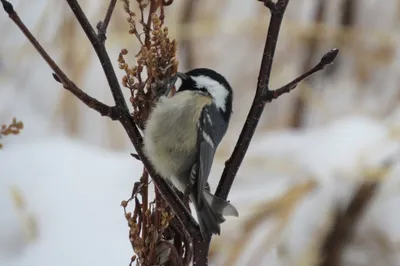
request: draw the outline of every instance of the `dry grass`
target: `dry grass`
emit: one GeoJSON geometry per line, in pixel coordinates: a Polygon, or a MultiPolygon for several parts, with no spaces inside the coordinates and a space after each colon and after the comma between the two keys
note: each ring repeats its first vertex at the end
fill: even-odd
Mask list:
{"type": "Polygon", "coordinates": [[[35,240],[39,237],[39,230],[36,216],[30,209],[27,203],[21,190],[16,186],[12,186],[10,189],[11,199],[14,204],[14,208],[20,221],[20,224],[26,241],[31,242],[35,240]]]}

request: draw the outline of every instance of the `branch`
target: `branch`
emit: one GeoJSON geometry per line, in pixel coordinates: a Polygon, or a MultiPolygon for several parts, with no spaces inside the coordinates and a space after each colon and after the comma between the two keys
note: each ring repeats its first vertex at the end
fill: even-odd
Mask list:
{"type": "MultiPolygon", "coordinates": [[[[130,114],[124,98],[117,78],[115,72],[104,44],[100,40],[93,29],[83,11],[76,0],[67,0],[68,3],[97,54],[106,76],[116,104],[120,108],[125,111],[119,120],[126,131],[140,158],[142,162],[148,171],[161,194],[167,202],[181,223],[193,238],[199,239],[200,233],[197,224],[183,203],[172,189],[161,176],[158,175],[151,164],[142,151],[142,137],[130,114]]],[[[156,8],[152,1],[150,5],[151,9],[156,8]]]]}
{"type": "Polygon", "coordinates": [[[339,52],[339,50],[335,48],[326,53],[321,59],[319,63],[305,73],[301,75],[289,83],[276,90],[271,91],[267,96],[265,100],[270,103],[273,99],[277,99],[280,96],[285,93],[289,93],[292,90],[296,88],[299,83],[308,77],[317,72],[322,70],[328,65],[332,63],[335,59],[339,52]]]}
{"type": "Polygon", "coordinates": [[[266,103],[269,102],[283,94],[289,92],[295,88],[299,82],[316,72],[323,69],[326,65],[332,63],[338,53],[338,49],[334,49],[324,55],[320,62],[313,68],[286,85],[276,90],[269,90],[269,84],[270,76],[281,24],[285,10],[288,4],[289,0],[278,0],[275,4],[270,0],[260,0],[270,9],[271,15],[270,22],[267,34],[261,66],[259,74],[256,93],[250,110],[238,140],[230,158],[227,161],[216,191],[216,195],[226,200],[239,168],[243,160],[262,114],[266,103]]]}
{"type": "Polygon", "coordinates": [[[276,5],[272,0],[257,0],[265,3],[263,4],[272,12],[277,12],[276,5]]]}
{"type": "MultiPolygon", "coordinates": [[[[96,51],[102,64],[106,76],[109,82],[115,82],[115,84],[111,84],[110,88],[115,96],[116,106],[112,107],[108,106],[85,93],[72,82],[47,53],[23,23],[15,11],[11,3],[5,0],[1,0],[4,9],[29,40],[43,58],[55,73],[53,76],[57,82],[62,83],[65,89],[69,90],[73,94],[89,107],[97,111],[103,116],[107,116],[114,120],[118,120],[124,127],[141,160],[159,189],[161,194],[170,206],[180,222],[188,232],[192,238],[201,239],[200,231],[196,222],[181,200],[161,176],[158,175],[142,151],[142,137],[132,119],[120,89],[119,84],[107,53],[103,45],[98,42],[98,39],[91,26],[83,27],[96,51]],[[118,99],[121,96],[122,101],[118,99]]],[[[85,16],[77,3],[71,0],[67,0],[73,8],[74,13],[80,15],[79,21],[83,23],[88,22],[85,16]]]]}
{"type": "Polygon", "coordinates": [[[63,87],[72,93],[86,105],[92,109],[97,111],[103,116],[108,116],[113,120],[117,120],[120,115],[120,111],[116,107],[111,107],[101,102],[87,94],[83,91],[75,84],[71,81],[68,77],[48,54],[32,34],[22,21],[18,15],[15,11],[11,3],[5,0],[1,0],[4,9],[12,20],[24,34],[31,43],[46,62],[50,68],[54,71],[53,76],[57,82],[63,83],[63,87]]]}
{"type": "MultiPolygon", "coordinates": [[[[130,115],[117,78],[115,72],[104,44],[100,40],[93,29],[83,11],[76,0],[66,0],[88,38],[97,54],[102,66],[114,98],[116,105],[124,111],[124,113],[119,120],[126,131],[131,141],[138,153],[142,162],[148,171],[161,194],[170,206],[180,222],[188,231],[192,237],[198,237],[200,234],[197,224],[191,215],[177,195],[165,181],[164,179],[155,172],[154,168],[144,154],[142,150],[142,137],[130,115]]],[[[150,6],[154,5],[151,2],[150,6]]]]}
{"type": "MultiPolygon", "coordinates": [[[[11,18],[24,33],[55,73],[54,78],[91,108],[121,123],[135,148],[141,161],[151,176],[160,193],[169,205],[185,231],[192,238],[193,248],[195,254],[193,262],[199,265],[206,265],[209,245],[212,237],[203,240],[196,222],[184,204],[164,179],[155,172],[154,168],[144,154],[142,147],[142,137],[129,111],[116,75],[105,46],[105,33],[114,9],[116,1],[111,0],[105,19],[98,27],[99,34],[96,33],[76,0],[66,0],[93,47],[100,61],[115,102],[115,107],[110,107],[100,102],[83,92],[69,79],[44,50],[18,17],[10,3],[5,0],[1,0],[4,8],[11,18]]],[[[314,73],[324,68],[326,64],[331,63],[337,54],[337,50],[333,50],[322,58],[321,62],[312,69],[276,91],[269,90],[268,86],[278,37],[283,16],[289,0],[279,0],[275,3],[270,0],[264,0],[265,5],[271,10],[271,16],[258,81],[256,95],[236,146],[225,168],[215,195],[226,199],[238,170],[247,150],[266,103],[295,88],[299,82],[314,73]]],[[[150,1],[150,13],[157,9],[158,1],[150,1]]],[[[146,25],[150,25],[150,18],[146,25]]],[[[149,36],[145,35],[149,43],[149,36]]]]}
{"type": "MultiPolygon", "coordinates": [[[[147,48],[150,48],[150,38],[151,20],[151,15],[149,15],[146,23],[143,20],[142,22],[144,27],[145,27],[149,30],[145,31],[145,44],[147,48]]],[[[159,3],[156,2],[158,1],[150,1],[150,3],[149,14],[154,14],[157,9],[159,3]]]]}
{"type": "MultiPolygon", "coordinates": [[[[106,77],[114,99],[116,105],[120,108],[125,111],[129,111],[125,100],[116,75],[110,59],[105,47],[104,42],[102,42],[100,37],[97,35],[80,6],[76,0],[66,0],[74,14],[88,38],[94,49],[101,63],[104,72],[106,77]]],[[[108,12],[112,12],[109,7],[108,12]]],[[[110,6],[113,4],[111,2],[110,6]]]]}
{"type": "Polygon", "coordinates": [[[273,61],[281,24],[285,10],[288,4],[289,0],[280,0],[275,4],[271,1],[263,1],[265,5],[271,10],[271,16],[266,39],[258,80],[256,93],[252,105],[237,143],[231,156],[226,163],[226,165],[216,191],[216,195],[226,200],[238,170],[248,149],[251,139],[254,133],[266,103],[264,99],[269,92],[268,88],[273,61]]]}
{"type": "Polygon", "coordinates": [[[321,252],[322,253],[320,266],[335,266],[340,264],[341,255],[345,247],[351,238],[362,215],[378,189],[378,182],[363,183],[358,189],[351,200],[346,210],[342,212],[338,212],[335,218],[333,226],[326,238],[323,244],[321,252]]]}
{"type": "MultiPolygon", "coordinates": [[[[293,104],[290,126],[293,130],[302,127],[303,119],[305,115],[307,106],[307,100],[305,96],[300,91],[295,97],[293,104]]],[[[308,70],[314,63],[316,51],[319,49],[320,41],[317,37],[319,31],[317,29],[313,34],[306,39],[305,44],[305,59],[302,64],[301,71],[304,72],[308,70]]],[[[315,14],[313,16],[313,23],[319,25],[323,22],[327,8],[326,8],[328,1],[326,0],[318,0],[316,6],[315,14]]],[[[332,66],[329,70],[333,70],[332,66]]]]}
{"type": "Polygon", "coordinates": [[[105,42],[106,38],[106,36],[107,28],[111,19],[114,9],[116,5],[117,0],[111,0],[105,16],[104,20],[99,22],[97,25],[98,35],[99,40],[103,43],[105,42]]]}
{"type": "Polygon", "coordinates": [[[143,164],[148,171],[158,189],[163,197],[169,205],[180,222],[184,227],[189,234],[193,239],[202,239],[199,228],[196,222],[184,204],[181,200],[172,189],[161,176],[157,174],[150,162],[147,158],[143,152],[142,147],[142,138],[138,129],[131,118],[129,113],[121,117],[120,121],[127,133],[132,143],[137,151],[140,158],[143,164]]]}

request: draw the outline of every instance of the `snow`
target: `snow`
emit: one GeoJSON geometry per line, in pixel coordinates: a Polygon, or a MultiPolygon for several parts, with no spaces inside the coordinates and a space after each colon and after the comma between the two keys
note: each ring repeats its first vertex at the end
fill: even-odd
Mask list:
{"type": "MultiPolygon", "coordinates": [[[[129,197],[133,183],[139,178],[142,166],[125,152],[110,152],[75,140],[59,137],[8,143],[0,153],[1,176],[0,181],[0,208],[2,215],[0,221],[0,265],[20,266],[25,265],[71,265],[127,265],[132,254],[127,235],[128,231],[120,202],[129,197]],[[25,214],[35,217],[37,224],[37,236],[32,239],[27,238],[23,226],[23,222],[9,192],[16,187],[27,203],[25,214]]],[[[242,225],[257,209],[257,205],[277,197],[293,186],[311,179],[316,180],[317,187],[301,199],[277,242],[278,246],[285,246],[288,252],[285,262],[297,260],[311,240],[315,230],[324,224],[324,220],[336,203],[344,204],[351,194],[356,180],[362,179],[360,169],[370,166],[377,166],[388,158],[395,157],[398,150],[396,143],[388,138],[388,127],[382,122],[359,116],[342,119],[323,127],[296,132],[285,131],[275,132],[255,138],[232,190],[230,200],[239,210],[240,218],[229,218],[222,228],[222,235],[215,238],[217,243],[225,243],[220,256],[220,260],[229,250],[229,241],[240,235],[242,225]],[[288,163],[287,167],[275,169],[267,164],[256,168],[251,164],[257,156],[268,162],[283,160],[288,163]]],[[[399,213],[395,211],[400,202],[399,191],[400,185],[395,168],[392,174],[387,177],[374,203],[368,211],[359,228],[360,234],[356,238],[368,235],[371,230],[378,230],[390,245],[400,241],[399,213]]],[[[267,226],[264,222],[256,231],[256,236],[241,258],[244,263],[257,246],[257,239],[263,240],[263,236],[274,232],[275,224],[271,219],[267,226]]],[[[266,256],[268,263],[258,265],[283,265],[276,254],[276,249],[272,249],[266,256]]],[[[351,254],[350,259],[368,256],[364,249],[374,249],[366,245],[377,240],[364,241],[363,252],[351,254]]],[[[221,160],[217,160],[213,175],[214,182],[222,166],[221,160]]],[[[385,258],[393,260],[394,253],[385,254],[385,258]]]]}
{"type": "MultiPolygon", "coordinates": [[[[297,205],[282,233],[274,243],[277,248],[284,247],[287,253],[283,261],[270,261],[277,249],[273,249],[262,255],[258,254],[260,258],[260,265],[295,265],[306,252],[317,234],[326,224],[336,205],[345,206],[359,181],[366,179],[364,173],[366,169],[376,169],[389,159],[395,162],[393,169],[385,179],[373,202],[359,226],[354,242],[348,250],[352,251],[357,248],[362,251],[345,258],[346,265],[351,265],[356,260],[362,258],[367,262],[361,265],[378,265],[390,259],[393,266],[400,263],[394,251],[387,253],[383,246],[376,245],[376,234],[393,250],[400,239],[398,224],[400,217],[394,206],[400,204],[399,190],[400,186],[398,175],[398,161],[399,145],[395,140],[391,139],[388,128],[383,122],[360,116],[351,116],[334,122],[323,127],[305,130],[301,132],[279,131],[254,139],[245,162],[234,184],[230,200],[239,209],[240,219],[229,219],[225,226],[218,246],[226,252],[218,258],[222,259],[229,251],[230,247],[241,238],[241,226],[257,209],[253,206],[275,199],[295,185],[312,180],[316,181],[317,187],[301,199],[297,205]],[[257,167],[250,162],[258,157],[262,158],[265,163],[256,162],[257,167]],[[361,241],[367,236],[371,236],[371,239],[361,241]],[[363,243],[360,249],[359,241],[363,243]]],[[[264,223],[255,230],[255,236],[249,245],[245,247],[243,257],[250,257],[260,244],[256,239],[263,239],[274,232],[279,223],[273,214],[266,219],[276,227],[264,223]]],[[[246,260],[240,260],[239,265],[246,265],[246,260]]]]}
{"type": "Polygon", "coordinates": [[[130,196],[132,186],[137,177],[140,166],[128,153],[113,153],[73,141],[61,138],[39,140],[34,142],[6,146],[0,153],[0,167],[1,171],[0,186],[0,208],[1,212],[0,225],[0,265],[59,265],[127,265],[132,255],[132,251],[128,238],[128,229],[120,202],[130,196]],[[30,241],[26,239],[14,206],[10,192],[13,187],[18,188],[27,202],[29,213],[37,219],[38,237],[30,241]]]}

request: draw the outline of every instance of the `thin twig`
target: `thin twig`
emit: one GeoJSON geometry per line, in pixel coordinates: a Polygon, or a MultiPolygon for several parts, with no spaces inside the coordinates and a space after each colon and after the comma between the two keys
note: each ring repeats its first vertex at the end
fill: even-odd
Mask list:
{"type": "Polygon", "coordinates": [[[319,63],[305,73],[301,75],[289,83],[285,85],[278,89],[271,91],[272,93],[267,94],[267,99],[265,100],[269,102],[285,93],[289,93],[292,90],[296,88],[299,83],[308,77],[317,72],[322,70],[328,65],[332,63],[335,59],[339,52],[339,50],[337,49],[332,49],[324,55],[321,59],[319,63]]]}
{"type": "Polygon", "coordinates": [[[179,225],[175,219],[171,220],[170,225],[172,227],[173,231],[177,233],[178,234],[185,234],[180,236],[182,239],[185,249],[185,254],[183,260],[185,266],[189,266],[193,256],[193,245],[191,244],[192,240],[189,234],[183,230],[180,230],[179,225]]]}
{"type": "Polygon", "coordinates": [[[76,1],[71,0],[67,0],[82,26],[96,51],[110,85],[116,103],[116,107],[111,107],[104,104],[92,97],[86,94],[73,83],[44,50],[20,19],[10,3],[5,0],[1,0],[5,11],[21,30],[56,74],[55,79],[63,84],[66,89],[70,91],[83,102],[88,106],[102,114],[120,122],[126,131],[140,158],[159,190],[161,194],[169,205],[184,228],[193,239],[201,239],[200,231],[196,221],[194,219],[183,203],[169,185],[165,181],[164,179],[155,172],[154,168],[144,154],[142,150],[142,136],[133,121],[127,107],[121,91],[112,65],[108,55],[104,47],[99,41],[93,29],[90,25],[86,17],[76,1]]]}
{"type": "MultiPolygon", "coordinates": [[[[290,124],[290,127],[295,129],[301,127],[303,123],[303,119],[305,115],[307,106],[307,100],[304,93],[299,92],[295,97],[293,102],[293,106],[290,124]]],[[[301,71],[304,72],[311,68],[314,63],[315,59],[316,52],[321,42],[321,40],[316,36],[321,33],[319,31],[315,31],[313,35],[306,39],[305,48],[304,55],[305,53],[305,59],[302,64],[301,71]]],[[[313,20],[314,25],[321,25],[325,16],[326,8],[328,1],[326,0],[318,0],[318,1],[313,20]]],[[[312,80],[310,79],[307,83],[309,84],[312,80]]],[[[334,68],[331,66],[330,70],[334,68]]],[[[300,87],[299,90],[303,90],[300,87]]],[[[327,73],[328,71],[324,72],[327,73]]]]}
{"type": "MultiPolygon", "coordinates": [[[[149,226],[148,226],[150,222],[149,223],[150,216],[146,215],[146,213],[148,209],[148,187],[149,186],[145,185],[141,190],[140,192],[142,200],[142,210],[144,214],[142,234],[142,239],[148,239],[148,232],[149,226]]],[[[145,167],[143,170],[143,172],[140,181],[142,184],[147,184],[149,180],[149,176],[147,171],[145,167]]]]}
{"type": "Polygon", "coordinates": [[[90,96],[80,89],[77,85],[73,83],[57,64],[49,55],[40,44],[25,25],[15,11],[10,3],[4,0],[1,1],[5,10],[8,14],[10,18],[19,28],[24,34],[31,43],[49,66],[54,72],[53,76],[55,80],[63,84],[63,87],[72,93],[86,105],[92,109],[97,111],[103,116],[109,116],[112,120],[116,120],[121,116],[120,111],[116,107],[112,107],[105,104],[90,96]]]}
{"type": "Polygon", "coordinates": [[[139,155],[132,153],[130,153],[131,156],[137,160],[141,161],[139,160],[141,160],[139,156],[139,155]]]}
{"type": "MultiPolygon", "coordinates": [[[[162,197],[156,186],[154,187],[155,199],[154,197],[155,206],[155,211],[154,215],[155,215],[154,219],[155,219],[154,223],[156,227],[156,228],[160,228],[161,224],[161,210],[164,210],[161,203],[162,197]]],[[[150,254],[151,260],[153,263],[156,256],[156,252],[153,252],[155,251],[153,248],[152,252],[153,250],[152,254],[150,254]]]]}
{"type": "Polygon", "coordinates": [[[120,121],[128,135],[146,169],[147,169],[155,184],[163,197],[169,205],[178,219],[181,224],[193,239],[201,239],[201,235],[197,223],[192,216],[181,200],[163,178],[155,172],[154,168],[151,163],[144,154],[142,148],[142,138],[138,129],[131,118],[131,116],[126,114],[118,121],[120,121]]]}
{"type": "Polygon", "coordinates": [[[323,69],[328,64],[332,63],[338,53],[338,49],[334,49],[324,55],[319,63],[313,68],[286,85],[276,90],[269,90],[269,81],[277,42],[279,34],[280,28],[284,13],[288,4],[289,0],[279,0],[275,3],[268,1],[263,1],[266,6],[270,9],[271,13],[270,23],[267,34],[261,66],[259,74],[256,93],[250,110],[238,140],[231,156],[226,163],[224,170],[216,191],[216,195],[226,200],[238,170],[243,160],[255,131],[266,104],[277,98],[283,94],[292,91],[298,84],[298,83],[316,72],[323,69]]]}
{"type": "Polygon", "coordinates": [[[99,22],[97,25],[98,33],[98,37],[100,41],[104,43],[106,39],[106,35],[107,29],[111,19],[111,17],[115,8],[117,0],[111,0],[105,16],[104,20],[99,22]]]}
{"type": "MultiPolygon", "coordinates": [[[[124,110],[124,114],[120,117],[119,121],[123,126],[142,161],[152,178],[155,184],[159,189],[161,194],[170,206],[180,222],[193,238],[198,238],[200,234],[197,223],[191,215],[177,195],[165,181],[162,177],[158,175],[151,164],[142,151],[142,137],[129,112],[113,67],[103,42],[102,44],[76,0],[67,0],[69,5],[96,52],[100,61],[106,76],[116,104],[119,107],[124,110]]],[[[150,8],[150,12],[157,7],[151,0],[150,8]]],[[[149,19],[148,26],[152,22],[149,19]]]]}
{"type": "Polygon", "coordinates": [[[129,111],[121,89],[119,82],[104,44],[97,35],[87,18],[80,6],[76,0],[66,0],[74,14],[88,38],[94,49],[101,63],[104,72],[106,77],[114,99],[116,106],[127,112],[129,111]]]}
{"type": "MultiPolygon", "coordinates": [[[[142,148],[142,137],[130,114],[117,78],[102,38],[96,33],[76,0],[67,0],[68,3],[97,54],[102,66],[115,102],[115,108],[105,105],[81,91],[64,73],[53,61],[19,19],[11,4],[5,0],[1,0],[5,10],[24,33],[55,72],[55,79],[61,83],[90,107],[98,111],[102,114],[118,120],[122,125],[135,148],[141,161],[151,176],[160,193],[171,208],[183,228],[186,241],[190,235],[193,246],[186,244],[188,258],[194,252],[193,264],[202,265],[208,265],[208,254],[211,236],[203,241],[198,225],[188,210],[178,196],[162,177],[155,172],[154,168],[144,154],[142,148]]],[[[276,91],[269,90],[268,85],[277,41],[284,13],[289,0],[278,0],[276,4],[269,0],[264,0],[265,5],[271,10],[271,18],[258,80],[256,95],[235,149],[225,168],[217,190],[216,194],[226,199],[240,165],[247,150],[266,103],[295,88],[298,82],[319,70],[313,69],[276,91]]],[[[328,62],[333,60],[331,51],[330,56],[325,55],[317,67],[322,69],[328,62]]],[[[150,2],[150,14],[156,10],[160,0],[155,0],[150,2]]],[[[114,8],[112,2],[106,16],[108,22],[114,8]]],[[[146,25],[142,20],[143,24],[150,28],[151,22],[150,15],[146,25]]]]}
{"type": "Polygon", "coordinates": [[[258,0],[265,3],[264,4],[271,12],[275,12],[277,11],[276,6],[276,4],[271,0],[258,0]]]}
{"type": "Polygon", "coordinates": [[[171,261],[171,265],[182,266],[184,266],[182,256],[181,258],[175,247],[173,244],[167,241],[163,241],[158,244],[163,244],[169,247],[171,252],[170,254],[170,258],[174,258],[175,259],[171,261]]]}
{"type": "Polygon", "coordinates": [[[145,31],[145,44],[147,48],[150,48],[150,33],[152,18],[151,19],[151,14],[155,13],[155,12],[157,9],[159,3],[157,2],[160,0],[151,0],[150,3],[150,7],[149,14],[150,14],[148,17],[147,24],[146,22],[145,24],[143,20],[143,24],[148,30],[145,31]]]}
{"type": "Polygon", "coordinates": [[[269,91],[268,86],[277,42],[279,34],[280,28],[284,13],[288,4],[289,0],[279,0],[276,4],[271,1],[266,1],[264,2],[271,12],[271,16],[266,39],[258,80],[256,93],[250,110],[236,145],[232,154],[226,163],[226,165],[216,191],[216,195],[226,200],[238,170],[246,153],[266,103],[265,99],[269,91]]]}

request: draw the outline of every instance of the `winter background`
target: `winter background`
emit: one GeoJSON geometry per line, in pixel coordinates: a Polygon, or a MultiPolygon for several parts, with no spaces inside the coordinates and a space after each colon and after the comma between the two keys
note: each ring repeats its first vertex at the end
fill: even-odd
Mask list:
{"type": "MultiPolygon", "coordinates": [[[[296,90],[267,105],[258,129],[234,184],[229,199],[239,209],[240,218],[231,218],[223,225],[221,236],[214,237],[210,258],[217,265],[251,265],[315,265],[317,248],[330,225],[335,207],[346,206],[357,184],[369,178],[381,179],[382,184],[362,219],[343,256],[343,265],[400,265],[400,215],[398,211],[400,202],[400,167],[399,50],[400,0],[355,0],[291,0],[281,31],[271,83],[272,88],[284,84],[318,61],[325,52],[334,47],[341,48],[336,63],[305,82],[296,90]],[[263,222],[252,227],[252,240],[242,244],[248,226],[256,214],[266,212],[263,222]],[[394,163],[384,174],[378,174],[387,160],[394,163]]],[[[128,265],[133,254],[128,238],[128,230],[120,202],[130,196],[133,183],[140,178],[141,165],[128,154],[134,150],[120,125],[102,117],[85,107],[52,79],[50,70],[5,14],[0,11],[0,124],[9,123],[14,116],[25,123],[20,135],[0,139],[4,147],[0,152],[0,265],[10,266],[85,265],[128,265]]],[[[221,1],[204,0],[196,6],[190,21],[182,19],[182,13],[189,0],[176,1],[166,14],[170,32],[182,46],[179,53],[181,71],[196,67],[210,67],[223,73],[235,89],[234,113],[230,129],[219,149],[212,172],[211,185],[215,188],[224,165],[234,146],[254,95],[269,16],[268,10],[258,1],[225,0],[221,1]]],[[[111,103],[112,99],[99,63],[87,39],[64,1],[46,0],[12,1],[20,16],[48,51],[79,86],[102,101],[111,103]]],[[[117,54],[122,47],[134,51],[137,47],[133,37],[129,35],[122,4],[118,3],[108,34],[107,47],[117,68],[117,54]]],[[[102,18],[108,1],[81,0],[82,5],[94,26],[102,18]]]]}

